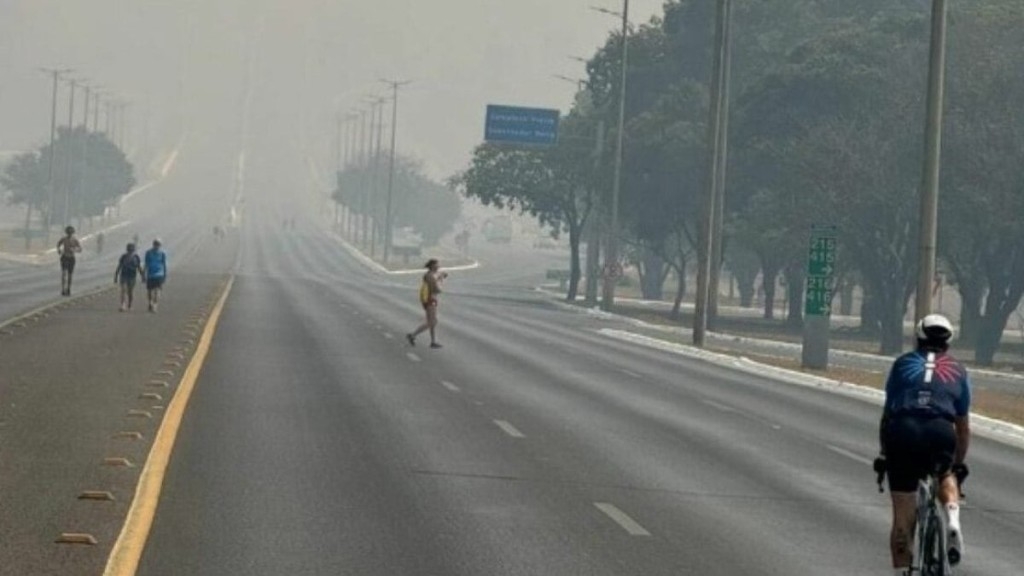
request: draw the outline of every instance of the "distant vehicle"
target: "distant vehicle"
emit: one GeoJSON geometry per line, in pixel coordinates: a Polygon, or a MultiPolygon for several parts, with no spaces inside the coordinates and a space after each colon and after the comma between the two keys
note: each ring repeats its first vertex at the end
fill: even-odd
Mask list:
{"type": "Polygon", "coordinates": [[[511,242],[513,233],[511,216],[496,216],[485,221],[482,230],[482,234],[487,241],[493,243],[507,244],[511,242]]]}

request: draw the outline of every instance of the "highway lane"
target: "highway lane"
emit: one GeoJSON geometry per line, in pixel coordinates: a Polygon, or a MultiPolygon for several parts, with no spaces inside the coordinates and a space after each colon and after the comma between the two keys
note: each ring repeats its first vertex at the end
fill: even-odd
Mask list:
{"type": "MultiPolygon", "coordinates": [[[[441,303],[441,350],[405,346],[401,336],[419,321],[415,278],[370,273],[308,220],[296,234],[282,232],[273,206],[264,206],[246,223],[241,269],[180,435],[139,574],[788,574],[887,574],[887,497],[877,493],[868,462],[873,455],[877,409],[859,401],[743,375],[730,370],[611,340],[596,332],[610,323],[560,310],[528,290],[533,273],[515,259],[451,277],[441,303]]],[[[964,514],[969,574],[1013,574],[1022,563],[1024,464],[1017,450],[981,439],[972,448],[971,501],[964,514]]]]}
{"type": "MultiPolygon", "coordinates": [[[[126,201],[121,215],[128,222],[107,233],[103,253],[97,255],[94,242],[87,242],[78,258],[74,278],[74,292],[78,294],[94,289],[111,285],[117,259],[133,236],[138,235],[141,250],[149,249],[153,237],[161,237],[168,255],[171,271],[185,259],[191,258],[202,242],[210,237],[213,225],[223,221],[232,203],[231,162],[221,154],[210,154],[200,142],[193,147],[182,152],[176,168],[166,179],[126,201]]],[[[36,263],[24,263],[0,259],[0,322],[27,311],[60,299],[60,269],[56,254],[49,254],[36,263]]]]}

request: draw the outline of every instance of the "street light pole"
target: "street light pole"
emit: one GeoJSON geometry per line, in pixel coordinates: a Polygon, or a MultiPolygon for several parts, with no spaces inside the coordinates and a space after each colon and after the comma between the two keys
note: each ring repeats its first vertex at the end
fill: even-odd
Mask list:
{"type": "Polygon", "coordinates": [[[623,142],[624,138],[628,58],[628,28],[629,0],[623,0],[621,43],[621,70],[618,119],[618,130],[616,142],[612,195],[610,210],[610,225],[608,231],[605,269],[602,299],[602,310],[609,311],[613,308],[615,288],[618,278],[619,263],[618,236],[619,198],[620,194],[623,165],[623,142]]]}
{"type": "Polygon", "coordinates": [[[715,238],[719,235],[716,230],[721,175],[719,168],[725,165],[721,163],[725,151],[720,148],[725,142],[722,136],[725,107],[727,46],[730,39],[729,16],[731,12],[731,0],[718,0],[716,16],[715,46],[712,79],[711,108],[709,116],[708,137],[709,154],[708,161],[708,191],[698,244],[699,261],[693,332],[693,344],[698,347],[704,347],[707,326],[710,291],[718,287],[711,286],[712,268],[715,257],[715,238]]]}
{"type": "Polygon", "coordinates": [[[46,240],[49,244],[56,191],[55,173],[56,148],[55,150],[57,113],[57,103],[59,83],[62,74],[72,71],[69,69],[42,69],[52,76],[52,89],[50,135],[48,167],[48,206],[45,219],[46,231],[46,240]]]}
{"type": "Polygon", "coordinates": [[[946,0],[933,0],[927,114],[924,163],[920,204],[920,234],[919,271],[915,304],[915,316],[918,320],[932,312],[932,286],[935,278],[937,233],[938,201],[941,161],[941,145],[944,102],[945,66],[947,19],[948,12],[946,0]]]}
{"type": "Polygon", "coordinates": [[[68,143],[64,146],[66,154],[66,163],[65,167],[66,175],[64,204],[62,218],[65,226],[69,224],[70,201],[72,181],[73,161],[73,150],[70,139],[73,131],[74,119],[74,100],[76,88],[78,84],[77,80],[73,79],[69,79],[69,96],[68,143]]]}
{"type": "Polygon", "coordinates": [[[384,81],[392,87],[392,118],[391,127],[390,160],[385,217],[384,262],[388,262],[393,236],[393,220],[392,213],[394,186],[394,179],[396,163],[396,147],[398,112],[398,96],[400,87],[409,83],[408,81],[384,81]]]}

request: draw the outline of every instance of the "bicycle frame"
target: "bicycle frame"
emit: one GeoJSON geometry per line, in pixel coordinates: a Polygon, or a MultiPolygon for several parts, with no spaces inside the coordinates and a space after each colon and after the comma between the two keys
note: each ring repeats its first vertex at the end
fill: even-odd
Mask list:
{"type": "Polygon", "coordinates": [[[938,500],[939,479],[931,474],[928,478],[919,482],[917,493],[917,519],[915,531],[914,550],[910,573],[923,576],[952,576],[952,570],[947,557],[948,543],[948,531],[947,520],[938,500]]]}

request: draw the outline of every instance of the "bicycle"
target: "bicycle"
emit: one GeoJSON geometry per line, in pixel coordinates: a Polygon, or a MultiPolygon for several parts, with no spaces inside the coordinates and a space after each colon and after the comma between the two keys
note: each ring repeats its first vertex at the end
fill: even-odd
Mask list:
{"type": "MultiPolygon", "coordinates": [[[[938,499],[938,490],[939,484],[938,471],[934,471],[925,478],[919,481],[917,492],[917,515],[911,564],[909,574],[924,576],[953,576],[949,555],[949,531],[946,517],[942,510],[942,505],[938,499]]],[[[884,492],[883,483],[887,472],[883,469],[878,471],[879,492],[884,492]]],[[[957,477],[958,485],[962,481],[957,477]]]]}

